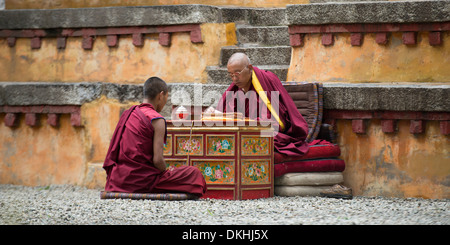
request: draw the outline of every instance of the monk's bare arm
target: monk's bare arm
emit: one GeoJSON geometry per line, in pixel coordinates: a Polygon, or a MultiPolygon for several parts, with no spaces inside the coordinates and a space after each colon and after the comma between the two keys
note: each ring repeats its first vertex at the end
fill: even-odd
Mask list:
{"type": "Polygon", "coordinates": [[[166,170],[166,164],[163,155],[163,151],[165,132],[165,123],[164,119],[155,119],[151,121],[154,128],[153,145],[153,163],[155,167],[162,171],[166,170]]]}

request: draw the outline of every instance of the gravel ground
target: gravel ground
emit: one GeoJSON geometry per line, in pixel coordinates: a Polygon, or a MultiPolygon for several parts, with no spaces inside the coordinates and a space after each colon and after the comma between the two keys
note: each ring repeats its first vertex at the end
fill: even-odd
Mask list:
{"type": "Polygon", "coordinates": [[[267,225],[346,225],[350,224],[373,225],[383,224],[394,225],[450,225],[450,200],[435,200],[412,198],[355,197],[351,200],[315,197],[277,197],[255,200],[235,201],[204,199],[192,201],[163,201],[116,199],[102,200],[99,196],[100,190],[85,189],[81,187],[64,185],[41,187],[29,187],[10,185],[0,185],[0,225],[18,225],[22,224],[33,225],[64,225],[68,224],[79,225],[106,225],[110,224],[119,225],[159,225],[267,225]]]}

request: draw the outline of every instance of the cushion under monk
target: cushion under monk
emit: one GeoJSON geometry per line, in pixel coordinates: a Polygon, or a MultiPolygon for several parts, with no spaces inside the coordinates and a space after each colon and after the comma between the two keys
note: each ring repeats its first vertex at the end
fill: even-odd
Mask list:
{"type": "Polygon", "coordinates": [[[278,196],[290,196],[288,197],[295,196],[319,196],[321,192],[330,188],[332,186],[275,186],[274,190],[274,194],[278,196]]]}
{"type": "Polygon", "coordinates": [[[288,173],[276,178],[274,182],[275,186],[310,186],[327,185],[331,185],[338,184],[343,182],[343,172],[306,172],[304,173],[288,173]]]}
{"type": "Polygon", "coordinates": [[[327,159],[311,159],[288,162],[279,163],[274,165],[274,177],[278,177],[283,175],[287,173],[310,172],[343,172],[345,169],[345,164],[344,160],[336,158],[329,158],[327,159]]]}
{"type": "Polygon", "coordinates": [[[198,196],[192,194],[186,193],[131,193],[117,192],[113,192],[101,191],[100,194],[100,198],[103,199],[139,199],[160,200],[193,200],[198,199],[198,196]]]}

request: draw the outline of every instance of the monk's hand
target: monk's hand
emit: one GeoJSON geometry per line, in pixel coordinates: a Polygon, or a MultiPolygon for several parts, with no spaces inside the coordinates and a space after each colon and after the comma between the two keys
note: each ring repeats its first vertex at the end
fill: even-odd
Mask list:
{"type": "Polygon", "coordinates": [[[214,108],[214,107],[211,106],[207,108],[204,112],[206,114],[220,114],[223,113],[219,111],[214,108]]]}

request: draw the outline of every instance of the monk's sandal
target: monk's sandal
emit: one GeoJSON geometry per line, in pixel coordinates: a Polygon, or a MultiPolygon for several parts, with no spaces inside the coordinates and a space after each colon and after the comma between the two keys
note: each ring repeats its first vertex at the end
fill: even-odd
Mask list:
{"type": "Polygon", "coordinates": [[[327,197],[343,199],[352,199],[353,197],[352,193],[352,189],[339,184],[336,184],[330,188],[319,193],[323,197],[327,197]]]}

